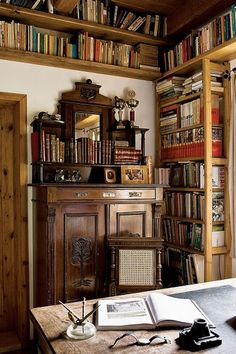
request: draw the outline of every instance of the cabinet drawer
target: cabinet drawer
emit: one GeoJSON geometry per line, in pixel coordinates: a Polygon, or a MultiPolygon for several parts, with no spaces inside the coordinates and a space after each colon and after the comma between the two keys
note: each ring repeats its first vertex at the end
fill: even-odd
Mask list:
{"type": "Polygon", "coordinates": [[[163,197],[163,193],[162,188],[138,189],[139,188],[127,189],[117,189],[109,188],[101,189],[97,189],[65,188],[53,188],[48,187],[48,202],[67,201],[72,201],[95,200],[102,200],[107,201],[112,200],[140,200],[161,201],[163,197]]]}

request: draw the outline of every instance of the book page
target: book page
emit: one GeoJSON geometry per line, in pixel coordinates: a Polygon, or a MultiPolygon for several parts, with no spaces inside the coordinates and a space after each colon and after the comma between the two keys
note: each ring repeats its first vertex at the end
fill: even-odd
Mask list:
{"type": "Polygon", "coordinates": [[[119,300],[99,300],[98,303],[99,306],[97,316],[97,323],[98,327],[104,327],[104,326],[108,328],[117,327],[133,326],[143,324],[152,325],[153,322],[144,299],[140,298],[131,298],[133,299],[119,300]]]}
{"type": "Polygon", "coordinates": [[[162,322],[163,325],[184,325],[182,326],[190,325],[195,321],[193,320],[200,318],[204,318],[207,322],[213,326],[211,322],[199,307],[192,300],[188,299],[184,299],[167,296],[163,294],[157,294],[153,293],[148,296],[147,301],[150,307],[156,322],[158,324],[162,322]]]}

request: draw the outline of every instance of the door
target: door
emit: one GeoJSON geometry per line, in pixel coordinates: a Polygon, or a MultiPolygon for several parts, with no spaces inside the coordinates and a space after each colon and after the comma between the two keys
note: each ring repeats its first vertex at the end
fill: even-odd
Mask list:
{"type": "Polygon", "coordinates": [[[0,352],[14,350],[26,345],[28,336],[28,266],[27,243],[27,215],[26,180],[27,163],[26,156],[26,99],[25,95],[6,94],[0,92],[0,246],[0,352]]]}
{"type": "Polygon", "coordinates": [[[57,270],[59,269],[63,257],[57,258],[60,245],[64,245],[63,253],[64,257],[63,265],[64,271],[64,279],[61,278],[63,275],[63,268],[61,272],[57,271],[57,277],[62,279],[57,282],[57,286],[64,281],[64,300],[65,302],[82,300],[84,296],[87,299],[95,298],[104,296],[105,292],[105,226],[104,205],[100,204],[73,203],[61,206],[61,212],[60,219],[63,220],[63,241],[57,237],[57,252],[56,256],[57,270]]]}

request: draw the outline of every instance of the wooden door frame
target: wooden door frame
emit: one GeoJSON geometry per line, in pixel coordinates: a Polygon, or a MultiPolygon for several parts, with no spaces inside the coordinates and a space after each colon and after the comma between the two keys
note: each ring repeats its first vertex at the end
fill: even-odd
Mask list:
{"type": "Polygon", "coordinates": [[[23,94],[0,92],[0,106],[9,105],[13,106],[14,134],[14,139],[15,143],[14,147],[14,190],[16,207],[15,218],[15,264],[17,277],[16,278],[16,326],[15,331],[23,347],[25,347],[29,340],[29,319],[28,315],[29,309],[29,278],[28,255],[28,216],[27,181],[28,174],[27,171],[27,96],[23,94]]]}

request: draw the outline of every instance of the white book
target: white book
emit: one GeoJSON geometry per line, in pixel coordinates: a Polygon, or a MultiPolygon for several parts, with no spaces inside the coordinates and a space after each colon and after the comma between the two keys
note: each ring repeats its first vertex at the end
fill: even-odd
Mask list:
{"type": "Polygon", "coordinates": [[[204,282],[204,256],[199,254],[193,254],[189,255],[193,260],[194,265],[197,279],[197,283],[201,283],[204,282]]]}
{"type": "Polygon", "coordinates": [[[206,315],[193,300],[174,297],[152,292],[145,298],[107,299],[98,300],[98,305],[99,305],[96,318],[96,325],[98,330],[116,330],[139,329],[145,329],[168,326],[181,328],[182,327],[190,326],[196,318],[204,318],[212,328],[213,324],[206,315]]]}

